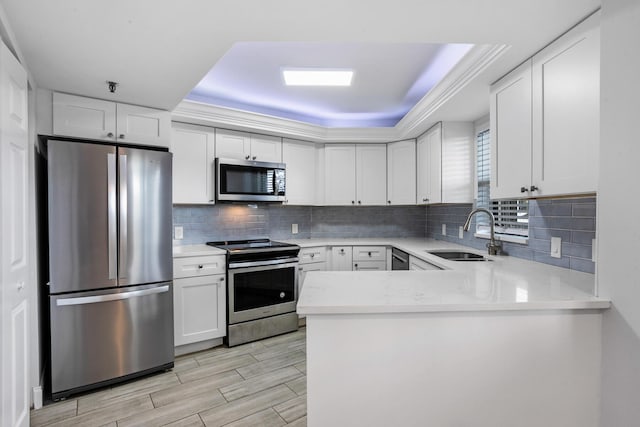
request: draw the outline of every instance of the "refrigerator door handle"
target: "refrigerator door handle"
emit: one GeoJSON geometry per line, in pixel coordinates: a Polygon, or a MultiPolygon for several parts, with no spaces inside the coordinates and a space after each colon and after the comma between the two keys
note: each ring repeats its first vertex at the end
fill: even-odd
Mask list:
{"type": "Polygon", "coordinates": [[[128,200],[127,187],[127,176],[128,172],[127,165],[127,155],[123,154],[119,154],[119,176],[120,180],[119,185],[119,201],[120,217],[119,230],[120,260],[119,264],[120,268],[119,278],[127,278],[126,273],[128,269],[127,246],[128,228],[127,224],[128,216],[128,208],[127,204],[128,200]]]}
{"type": "Polygon", "coordinates": [[[107,156],[107,187],[108,224],[108,279],[117,279],[117,205],[116,196],[117,192],[116,185],[116,162],[115,153],[109,153],[107,156]]]}
{"type": "Polygon", "coordinates": [[[130,299],[136,297],[148,296],[148,295],[164,293],[169,291],[169,285],[165,285],[159,287],[120,293],[84,297],[68,298],[59,299],[55,302],[57,306],[67,306],[80,305],[103,302],[122,300],[130,299]]]}

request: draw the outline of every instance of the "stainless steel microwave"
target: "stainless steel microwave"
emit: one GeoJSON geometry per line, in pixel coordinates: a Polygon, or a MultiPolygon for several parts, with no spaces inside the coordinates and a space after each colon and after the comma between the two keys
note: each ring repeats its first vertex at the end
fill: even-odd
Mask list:
{"type": "Polygon", "coordinates": [[[286,178],[285,164],[281,163],[262,162],[258,161],[216,158],[215,164],[216,170],[216,201],[249,201],[276,202],[285,200],[286,178]]]}

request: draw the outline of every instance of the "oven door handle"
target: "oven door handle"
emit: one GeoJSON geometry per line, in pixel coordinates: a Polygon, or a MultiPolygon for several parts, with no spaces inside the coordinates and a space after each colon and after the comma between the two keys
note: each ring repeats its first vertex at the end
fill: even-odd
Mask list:
{"type": "Polygon", "coordinates": [[[278,259],[272,260],[252,261],[234,262],[230,262],[228,266],[229,269],[244,268],[258,267],[265,266],[279,265],[284,264],[297,263],[299,258],[294,258],[278,259]]]}

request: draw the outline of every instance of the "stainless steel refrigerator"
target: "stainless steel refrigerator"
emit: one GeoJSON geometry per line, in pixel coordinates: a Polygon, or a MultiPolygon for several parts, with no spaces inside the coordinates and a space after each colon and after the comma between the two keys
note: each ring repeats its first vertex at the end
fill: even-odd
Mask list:
{"type": "Polygon", "coordinates": [[[78,141],[49,139],[46,143],[47,163],[49,284],[48,297],[50,337],[49,361],[51,396],[55,400],[73,393],[145,373],[172,367],[174,358],[172,266],[172,240],[171,154],[167,152],[78,141]]]}

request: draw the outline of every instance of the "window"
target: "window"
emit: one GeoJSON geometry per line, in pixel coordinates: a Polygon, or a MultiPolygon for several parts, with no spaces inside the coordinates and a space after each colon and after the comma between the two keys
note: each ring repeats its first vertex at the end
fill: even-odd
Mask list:
{"type": "MultiPolygon", "coordinates": [[[[478,194],[476,203],[476,207],[483,207],[492,211],[495,218],[495,233],[501,235],[504,241],[506,236],[513,236],[528,237],[528,200],[508,200],[492,201],[490,197],[490,178],[491,172],[490,133],[489,129],[481,132],[477,136],[477,178],[478,194]]],[[[489,234],[490,229],[489,218],[485,215],[478,215],[476,218],[476,234],[489,234]]]]}

